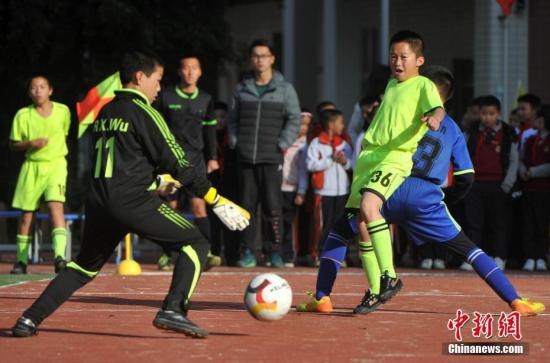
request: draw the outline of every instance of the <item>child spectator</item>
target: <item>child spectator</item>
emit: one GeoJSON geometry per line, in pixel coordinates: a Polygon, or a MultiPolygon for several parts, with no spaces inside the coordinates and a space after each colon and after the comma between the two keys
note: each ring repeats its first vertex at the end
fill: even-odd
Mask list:
{"type": "Polygon", "coordinates": [[[514,108],[514,109],[510,111],[509,119],[508,120],[508,124],[516,129],[516,133],[520,125],[520,120],[519,115],[518,108],[514,108]]]}
{"type": "Polygon", "coordinates": [[[311,113],[302,111],[300,129],[296,141],[284,152],[282,192],[283,196],[283,229],[282,248],[283,260],[286,267],[294,267],[295,250],[294,247],[294,221],[296,216],[297,208],[304,203],[305,196],[308,185],[308,173],[306,164],[307,150],[306,136],[312,119],[311,113]]]}
{"type": "Polygon", "coordinates": [[[365,115],[364,104],[361,102],[376,95],[379,103],[381,100],[381,96],[383,95],[389,79],[391,75],[391,68],[387,65],[376,65],[372,71],[369,74],[363,85],[364,92],[367,96],[358,101],[353,108],[352,114],[346,125],[346,129],[348,130],[350,137],[352,146],[356,144],[360,134],[363,130],[365,115]]]}
{"type": "Polygon", "coordinates": [[[523,181],[522,213],[523,217],[523,248],[527,258],[522,270],[531,271],[535,270],[544,271],[548,270],[545,258],[548,251],[548,239],[550,208],[550,105],[543,105],[538,112],[538,117],[534,118],[533,127],[538,133],[526,139],[523,149],[519,171],[520,176],[523,181]]]}
{"type": "MultiPolygon", "coordinates": [[[[474,242],[487,241],[488,246],[482,246],[485,250],[492,254],[498,267],[504,270],[507,251],[507,244],[506,221],[509,210],[507,200],[507,195],[511,190],[517,178],[518,162],[517,134],[512,127],[500,120],[500,112],[501,108],[499,100],[493,96],[486,96],[482,98],[480,110],[480,122],[474,122],[471,126],[468,138],[468,148],[474,164],[475,174],[475,180],[472,188],[465,200],[465,212],[467,234],[471,237],[474,242]],[[487,229],[487,238],[483,238],[484,229],[487,229]]],[[[467,269],[466,265],[460,267],[467,269]]]]}
{"type": "Polygon", "coordinates": [[[479,122],[480,118],[480,109],[482,101],[484,96],[480,96],[473,99],[471,103],[469,104],[463,117],[460,123],[460,126],[463,131],[468,131],[473,123],[479,122]]]}
{"type": "Polygon", "coordinates": [[[357,134],[355,141],[353,152],[353,157],[352,164],[354,165],[356,160],[362,149],[362,141],[366,131],[370,125],[377,111],[380,104],[380,95],[369,95],[362,98],[359,102],[360,109],[363,122],[362,128],[361,132],[357,134]]]}
{"type": "Polygon", "coordinates": [[[307,139],[308,144],[322,132],[322,126],[320,122],[320,118],[322,113],[326,110],[336,110],[336,104],[330,101],[323,101],[316,105],[315,116],[312,120],[312,122],[308,132],[307,139]]]}
{"type": "Polygon", "coordinates": [[[526,139],[536,134],[537,134],[537,130],[533,128],[533,124],[534,120],[537,116],[537,112],[541,104],[540,98],[533,94],[529,93],[517,98],[518,108],[517,106],[519,121],[519,125],[516,129],[516,133],[518,134],[518,140],[520,148],[522,147],[526,139]]]}
{"type": "Polygon", "coordinates": [[[338,110],[326,110],[321,113],[320,121],[323,131],[309,145],[307,153],[307,168],[312,174],[312,186],[316,195],[320,196],[321,208],[321,222],[322,228],[319,243],[324,242],[334,222],[343,216],[348,193],[350,181],[347,172],[351,167],[352,151],[350,145],[341,137],[345,126],[342,112],[338,110]]]}
{"type": "Polygon", "coordinates": [[[67,172],[67,162],[65,158],[68,152],[66,141],[70,124],[70,112],[67,106],[50,100],[53,90],[49,81],[46,77],[40,75],[32,78],[29,85],[29,95],[32,100],[33,104],[19,110],[15,115],[10,135],[10,146],[13,151],[25,151],[25,161],[21,168],[14,195],[12,206],[22,211],[16,242],[17,246],[17,259],[11,274],[27,274],[28,254],[31,238],[30,234],[34,218],[34,212],[39,209],[42,196],[47,204],[52,226],[51,236],[54,252],[56,274],[66,267],[65,255],[66,243],[66,226],[64,216],[64,208],[67,172]]]}

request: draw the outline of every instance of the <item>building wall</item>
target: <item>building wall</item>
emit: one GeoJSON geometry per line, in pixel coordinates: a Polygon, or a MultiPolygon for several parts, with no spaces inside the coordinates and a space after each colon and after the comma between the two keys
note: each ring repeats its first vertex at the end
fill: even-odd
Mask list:
{"type": "Polygon", "coordinates": [[[528,15],[526,10],[519,14],[515,13],[505,19],[500,18],[501,10],[497,3],[492,1],[477,1],[475,7],[474,40],[475,44],[474,59],[474,83],[475,95],[491,94],[499,98],[502,104],[503,117],[507,119],[509,110],[514,106],[519,86],[528,87],[528,15]]]}
{"type": "MultiPolygon", "coordinates": [[[[390,36],[401,29],[408,29],[421,33],[427,45],[425,54],[427,63],[444,65],[453,71],[453,61],[458,58],[465,59],[473,59],[473,28],[474,18],[473,0],[464,0],[458,2],[454,0],[441,0],[436,2],[428,0],[391,0],[390,5],[390,36]],[[447,10],[442,13],[441,9],[447,10]]],[[[378,31],[380,24],[380,1],[345,0],[339,2],[338,13],[338,88],[336,102],[349,117],[354,103],[362,96],[361,81],[364,69],[364,31],[368,29],[374,29],[378,31]]],[[[378,43],[376,48],[378,52],[378,43]]],[[[378,59],[378,53],[375,58],[378,59]]]]}
{"type": "Polygon", "coordinates": [[[380,13],[379,6],[379,1],[372,1],[351,0],[347,1],[340,1],[338,8],[338,31],[337,82],[336,103],[344,113],[346,117],[350,117],[355,103],[362,97],[361,91],[363,73],[364,41],[363,35],[365,30],[371,28],[378,30],[380,13]]]}
{"type": "Polygon", "coordinates": [[[528,52],[529,56],[528,64],[529,74],[529,87],[527,90],[536,94],[546,103],[550,103],[550,41],[549,37],[550,31],[549,21],[550,17],[550,2],[546,0],[531,0],[528,2],[529,10],[529,48],[528,52]]]}
{"type": "Polygon", "coordinates": [[[426,45],[426,64],[439,64],[452,69],[453,59],[458,58],[473,58],[473,17],[474,13],[473,0],[442,0],[438,1],[422,0],[411,1],[405,0],[391,0],[390,5],[390,36],[399,30],[408,29],[418,32],[424,38],[426,45]]]}
{"type": "Polygon", "coordinates": [[[300,101],[302,107],[306,107],[313,111],[316,104],[319,100],[322,84],[322,33],[321,29],[322,19],[322,2],[315,0],[296,0],[295,25],[295,81],[294,85],[297,91],[300,101]]]}
{"type": "MultiPolygon", "coordinates": [[[[454,0],[390,0],[390,36],[400,29],[409,29],[419,32],[426,41],[426,64],[438,64],[448,67],[460,77],[458,94],[454,101],[459,101],[459,115],[472,96],[491,93],[500,98],[505,112],[511,107],[520,83],[526,88],[532,83],[532,90],[542,95],[550,94],[550,73],[546,64],[550,56],[537,56],[550,53],[550,48],[533,45],[528,49],[529,25],[529,16],[531,21],[532,44],[543,44],[547,30],[545,25],[550,14],[550,2],[541,0],[527,1],[534,10],[530,16],[528,10],[514,14],[503,21],[498,18],[501,11],[496,1],[454,0]],[[503,62],[506,51],[504,45],[504,24],[508,33],[508,62],[503,62]]],[[[353,105],[362,95],[362,81],[365,77],[365,58],[370,55],[365,53],[365,31],[372,30],[377,35],[380,22],[380,0],[337,0],[337,53],[335,57],[337,73],[336,95],[334,100],[349,118],[353,105]]],[[[302,106],[312,108],[321,100],[323,93],[323,37],[322,33],[323,15],[323,2],[318,0],[295,0],[295,87],[298,92],[302,106]]],[[[230,7],[227,14],[236,48],[241,49],[255,38],[262,37],[272,40],[275,33],[282,33],[282,1],[263,1],[256,3],[247,1],[230,7]]],[[[221,77],[220,94],[221,99],[229,97],[230,93],[221,89],[232,89],[238,78],[237,67],[233,66],[225,77],[221,77]]]]}
{"type": "MultiPolygon", "coordinates": [[[[227,64],[225,72],[221,72],[218,82],[218,97],[221,101],[230,102],[234,86],[239,80],[239,74],[244,69],[249,69],[250,67],[247,51],[250,44],[255,39],[262,38],[274,43],[274,35],[282,32],[282,7],[280,1],[264,1],[256,3],[248,2],[244,2],[227,8],[226,15],[226,20],[230,26],[233,43],[238,58],[236,64],[227,64]]],[[[280,65],[281,59],[277,59],[280,65]]]]}

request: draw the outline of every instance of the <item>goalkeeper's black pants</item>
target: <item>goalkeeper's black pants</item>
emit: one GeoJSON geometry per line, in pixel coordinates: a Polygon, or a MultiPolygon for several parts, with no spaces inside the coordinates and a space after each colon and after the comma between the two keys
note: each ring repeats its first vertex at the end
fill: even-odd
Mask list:
{"type": "Polygon", "coordinates": [[[193,223],[186,220],[182,214],[171,209],[153,194],[149,194],[126,202],[122,205],[115,205],[111,202],[107,205],[88,200],[86,206],[86,214],[83,240],[80,251],[75,261],[69,263],[67,269],[58,274],[41,295],[23,315],[38,325],[62,304],[77,290],[92,280],[112,254],[121,239],[128,233],[135,233],[143,237],[162,244],[170,244],[179,246],[179,253],[173,275],[170,289],[163,303],[164,309],[186,312],[189,300],[198,281],[210,248],[208,242],[193,223]]]}

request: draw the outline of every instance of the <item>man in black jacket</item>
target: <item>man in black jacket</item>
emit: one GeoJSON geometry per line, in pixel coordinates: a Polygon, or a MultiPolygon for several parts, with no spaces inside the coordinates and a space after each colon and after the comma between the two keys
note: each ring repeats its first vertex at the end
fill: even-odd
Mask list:
{"type": "Polygon", "coordinates": [[[147,190],[157,172],[171,173],[181,185],[213,206],[213,211],[232,230],[246,228],[248,220],[247,212],[217,194],[216,190],[210,186],[205,174],[199,173],[187,162],[183,152],[160,114],[150,106],[159,92],[163,68],[154,57],[138,52],[126,54],[121,64],[120,75],[124,88],[116,93],[116,97],[102,109],[93,125],[93,142],[95,150],[91,184],[86,203],[86,220],[81,250],[75,261],[68,263],[67,268],[58,274],[32,306],[23,313],[12,330],[13,336],[26,337],[37,334],[37,326],[50,315],[78,289],[90,282],[98,273],[124,235],[131,232],[160,243],[178,245],[180,250],[169,291],[152,324],[159,328],[174,330],[193,337],[205,338],[209,334],[187,319],[188,304],[199,277],[209,250],[209,243],[196,227],[179,213],[170,208],[156,195],[147,190]]]}
{"type": "MultiPolygon", "coordinates": [[[[298,98],[292,85],[284,80],[283,76],[272,68],[275,60],[272,47],[265,40],[255,40],[249,48],[254,73],[245,76],[235,89],[229,121],[230,148],[237,148],[240,161],[240,178],[242,185],[241,204],[254,215],[259,198],[262,206],[263,237],[265,242],[272,242],[270,262],[273,267],[283,267],[283,262],[279,250],[282,231],[282,194],[281,190],[283,153],[295,140],[300,126],[300,108],[298,98]]],[[[255,223],[252,218],[252,226],[242,233],[243,252],[238,264],[242,267],[253,267],[257,265],[254,253],[255,223]]]]}

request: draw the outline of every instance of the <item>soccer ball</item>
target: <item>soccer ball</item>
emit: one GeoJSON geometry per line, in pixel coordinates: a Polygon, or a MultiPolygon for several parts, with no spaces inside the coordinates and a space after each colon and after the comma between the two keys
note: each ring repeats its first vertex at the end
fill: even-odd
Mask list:
{"type": "Polygon", "coordinates": [[[286,280],[275,274],[271,273],[265,273],[254,277],[247,286],[244,297],[244,301],[248,311],[255,319],[266,321],[279,320],[288,313],[292,303],[292,291],[290,286],[286,280]]]}

